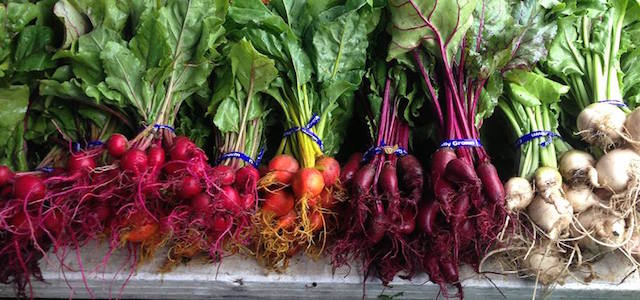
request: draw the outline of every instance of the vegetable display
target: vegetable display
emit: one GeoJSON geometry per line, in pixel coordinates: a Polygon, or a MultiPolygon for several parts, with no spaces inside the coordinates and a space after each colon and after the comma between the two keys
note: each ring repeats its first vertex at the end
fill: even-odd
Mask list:
{"type": "Polygon", "coordinates": [[[161,256],[153,270],[163,274],[200,257],[214,264],[233,254],[254,259],[268,271],[287,272],[292,261],[327,258],[334,272],[339,269],[357,270],[365,282],[376,277],[386,286],[425,272],[445,297],[464,298],[464,266],[480,274],[513,274],[534,280],[533,298],[539,284],[550,287],[573,279],[586,284],[599,276],[596,265],[612,263],[604,257],[618,255],[627,259],[607,269],[640,268],[640,227],[638,223],[640,181],[640,2],[633,0],[559,1],[525,0],[157,0],[13,0],[0,3],[0,283],[12,285],[17,298],[42,297],[31,281],[46,281],[39,266],[54,261],[66,280],[66,273],[77,272],[90,297],[102,297],[94,291],[93,274],[106,268],[115,252],[125,252],[126,259],[116,270],[125,276],[119,288],[108,282],[109,297],[120,297],[139,266],[161,256]],[[107,249],[97,265],[83,261],[84,246],[96,243],[107,249]]]}

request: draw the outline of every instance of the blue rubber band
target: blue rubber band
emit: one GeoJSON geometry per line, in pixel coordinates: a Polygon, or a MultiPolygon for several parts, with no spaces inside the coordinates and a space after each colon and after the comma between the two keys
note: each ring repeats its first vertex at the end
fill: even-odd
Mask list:
{"type": "Polygon", "coordinates": [[[442,148],[450,148],[471,147],[482,147],[482,145],[479,139],[454,139],[450,140],[442,141],[439,147],[442,148]]]}
{"type": "Polygon", "coordinates": [[[627,106],[624,102],[620,100],[610,99],[604,99],[606,100],[601,100],[598,102],[603,103],[614,105],[620,107],[627,107],[627,106]]]}
{"type": "Polygon", "coordinates": [[[40,171],[46,173],[50,173],[54,171],[54,168],[52,167],[44,167],[36,169],[36,171],[40,171]]]}
{"type": "Polygon", "coordinates": [[[408,155],[408,151],[405,149],[401,147],[397,147],[394,149],[393,148],[395,147],[388,146],[384,141],[381,141],[380,145],[376,147],[372,147],[367,150],[363,155],[362,162],[365,163],[369,161],[376,155],[383,153],[387,149],[393,149],[391,153],[387,153],[390,154],[394,154],[399,157],[402,157],[408,155]]]}
{"type": "Polygon", "coordinates": [[[253,166],[256,168],[258,167],[262,159],[264,152],[264,148],[262,148],[259,153],[255,161],[254,159],[253,159],[247,155],[245,153],[236,151],[230,152],[224,154],[218,159],[217,164],[225,160],[232,159],[240,159],[253,166]]]}
{"type": "Polygon", "coordinates": [[[168,125],[162,124],[155,124],[154,127],[156,130],[165,129],[169,130],[174,133],[175,131],[176,130],[172,127],[168,125]]]}
{"type": "Polygon", "coordinates": [[[103,142],[99,140],[95,140],[95,141],[90,142],[87,144],[87,148],[99,147],[104,145],[104,143],[103,142]]]}
{"type": "Polygon", "coordinates": [[[314,126],[320,121],[320,117],[316,114],[314,113],[312,117],[307,124],[303,127],[294,127],[287,130],[283,133],[283,137],[287,137],[291,135],[296,132],[300,131],[307,135],[319,146],[322,151],[324,150],[324,146],[322,140],[310,129],[314,126]]]}
{"type": "Polygon", "coordinates": [[[522,136],[516,141],[516,147],[520,147],[520,146],[533,140],[539,138],[545,138],[540,144],[540,146],[545,147],[549,146],[553,142],[553,138],[561,138],[561,136],[554,132],[541,130],[543,131],[533,131],[522,136]]]}

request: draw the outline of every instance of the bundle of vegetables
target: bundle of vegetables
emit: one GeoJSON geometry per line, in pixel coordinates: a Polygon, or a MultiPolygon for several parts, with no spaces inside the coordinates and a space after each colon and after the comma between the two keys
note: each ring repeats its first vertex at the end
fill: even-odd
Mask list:
{"type": "Polygon", "coordinates": [[[431,197],[419,206],[418,225],[425,236],[426,247],[423,265],[431,280],[445,288],[445,282],[456,283],[459,289],[458,265],[464,262],[476,267],[495,240],[505,220],[504,190],[495,168],[478,140],[482,120],[492,114],[503,85],[502,74],[509,70],[528,67],[546,55],[545,45],[555,31],[555,25],[545,23],[539,2],[535,1],[484,0],[480,1],[437,1],[399,0],[390,2],[391,24],[388,28],[392,38],[388,59],[410,64],[421,74],[428,97],[432,100],[440,137],[443,141],[440,148],[432,157],[430,183],[431,197]]]}
{"type": "MultiPolygon", "coordinates": [[[[188,99],[208,98],[210,92],[206,83],[215,63],[221,56],[217,49],[223,40],[224,29],[222,25],[227,11],[227,1],[204,1],[179,1],[131,3],[104,9],[110,3],[75,3],[59,1],[67,29],[67,37],[74,34],[69,49],[60,51],[55,57],[66,64],[57,71],[71,70],[72,75],[67,78],[42,82],[41,92],[58,96],[108,104],[134,116],[131,122],[143,128],[130,142],[123,134],[112,134],[104,147],[72,154],[73,165],[78,165],[82,172],[75,172],[70,161],[68,171],[56,177],[60,195],[66,195],[72,191],[80,198],[81,205],[89,209],[93,203],[104,203],[105,233],[109,235],[112,250],[129,242],[127,248],[134,251],[133,266],[138,261],[138,250],[144,260],[171,237],[174,249],[199,240],[182,227],[189,214],[195,214],[200,207],[192,207],[188,203],[200,200],[223,199],[226,195],[223,188],[228,174],[209,166],[207,156],[187,136],[175,137],[173,126],[181,104],[188,99]]],[[[205,249],[217,254],[221,246],[217,240],[206,237],[205,249]]],[[[199,221],[213,227],[210,221],[203,216],[199,221]]],[[[222,201],[216,201],[213,206],[223,210],[222,201]]]]}
{"type": "Polygon", "coordinates": [[[26,288],[31,296],[31,278],[42,280],[38,260],[43,257],[51,245],[51,240],[46,233],[46,228],[53,229],[55,223],[50,212],[46,211],[43,199],[47,193],[47,188],[39,172],[22,172],[16,174],[11,170],[26,171],[36,161],[35,156],[27,154],[26,137],[29,119],[27,111],[35,93],[38,78],[46,78],[50,70],[56,66],[51,59],[56,46],[54,26],[56,22],[50,12],[54,1],[40,1],[36,3],[11,1],[0,3],[0,263],[2,267],[0,274],[0,283],[13,284],[17,297],[27,297],[26,288]]]}
{"type": "Polygon", "coordinates": [[[265,200],[254,219],[256,235],[255,242],[256,256],[269,267],[278,270],[285,270],[290,257],[301,249],[308,253],[317,255],[323,250],[330,227],[331,210],[335,200],[334,193],[341,188],[338,180],[340,165],[331,156],[336,153],[344,137],[347,121],[353,110],[353,94],[363,78],[369,35],[379,22],[380,4],[369,1],[344,1],[326,2],[277,0],[266,5],[258,0],[245,1],[234,1],[229,10],[229,35],[238,41],[245,39],[253,45],[256,50],[274,61],[279,76],[264,91],[280,105],[284,118],[283,126],[286,130],[276,156],[269,162],[266,174],[260,179],[259,187],[265,200]]]}
{"type": "MultiPolygon", "coordinates": [[[[625,124],[625,117],[636,104],[639,99],[637,85],[639,68],[637,56],[640,50],[640,40],[637,33],[640,27],[640,5],[635,1],[598,1],[594,2],[580,1],[572,5],[562,3],[553,8],[553,18],[557,19],[558,33],[551,45],[547,64],[549,74],[556,76],[572,88],[567,97],[571,101],[564,101],[563,110],[570,116],[569,121],[577,117],[577,122],[573,124],[565,124],[568,131],[579,133],[583,140],[604,150],[619,146],[630,140],[635,141],[640,138],[635,120],[630,116],[625,124]]],[[[597,155],[602,153],[593,148],[597,155]]]]}
{"type": "Polygon", "coordinates": [[[417,262],[419,241],[411,236],[414,230],[418,204],[421,200],[424,181],[422,167],[417,158],[407,152],[409,137],[409,125],[403,118],[405,109],[410,110],[407,87],[407,78],[399,68],[392,69],[387,77],[386,68],[382,66],[369,74],[372,80],[379,80],[370,86],[384,89],[380,92],[372,92],[369,98],[370,112],[379,107],[379,111],[368,115],[370,127],[375,132],[375,145],[363,154],[354,153],[341,172],[341,181],[349,191],[349,199],[348,208],[341,214],[342,234],[332,250],[332,256],[334,269],[343,265],[347,265],[351,259],[361,260],[366,280],[371,271],[376,272],[385,285],[392,280],[398,272],[403,272],[406,278],[411,278],[419,268],[417,262]]]}

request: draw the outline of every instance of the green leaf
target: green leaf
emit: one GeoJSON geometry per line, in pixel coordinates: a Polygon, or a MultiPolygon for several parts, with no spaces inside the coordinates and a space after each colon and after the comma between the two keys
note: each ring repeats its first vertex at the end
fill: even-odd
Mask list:
{"type": "Polygon", "coordinates": [[[500,97],[503,93],[503,81],[501,76],[494,73],[488,80],[481,92],[480,98],[479,100],[475,117],[475,124],[479,129],[483,120],[490,117],[492,115],[500,97]]]}
{"type": "MultiPolygon", "coordinates": [[[[521,89],[525,89],[527,93],[533,96],[540,102],[545,104],[549,104],[558,102],[561,96],[565,94],[569,91],[569,87],[549,79],[538,73],[521,70],[513,70],[505,74],[505,79],[510,82],[509,86],[513,89],[513,85],[518,85],[521,89]]],[[[521,101],[525,105],[532,106],[525,103],[521,101]]]]}
{"type": "Polygon", "coordinates": [[[37,25],[32,25],[24,28],[18,37],[16,49],[14,55],[14,68],[18,71],[39,71],[54,67],[55,67],[55,63],[52,60],[52,54],[47,51],[53,42],[53,32],[51,28],[37,25]]]}
{"type": "Polygon", "coordinates": [[[24,120],[29,102],[29,88],[24,84],[19,86],[10,86],[6,88],[0,88],[0,164],[9,166],[15,170],[27,170],[26,155],[26,150],[23,145],[24,120]]]}
{"type": "Polygon", "coordinates": [[[225,98],[218,107],[215,115],[213,121],[217,128],[223,132],[238,132],[239,128],[239,109],[236,101],[231,98],[225,98]]]}
{"type": "Polygon", "coordinates": [[[457,51],[467,31],[473,23],[473,14],[478,0],[441,1],[432,0],[390,0],[388,5],[391,15],[389,29],[392,39],[387,60],[391,60],[423,44],[432,56],[442,57],[446,53],[446,60],[451,61],[457,51]],[[441,41],[444,46],[445,53],[441,52],[437,41],[441,41]]]}
{"type": "Polygon", "coordinates": [[[517,84],[509,83],[508,85],[511,98],[521,104],[528,107],[533,107],[538,106],[542,104],[539,99],[525,88],[517,84]]]}
{"type": "Polygon", "coordinates": [[[54,14],[64,23],[65,29],[65,36],[62,48],[66,48],[68,47],[80,37],[78,36],[85,34],[89,29],[90,24],[85,21],[84,16],[80,13],[76,7],[71,4],[68,0],[61,0],[56,3],[53,10],[54,14]]]}
{"type": "MultiPolygon", "coordinates": [[[[146,116],[145,107],[144,102],[150,99],[145,99],[143,92],[143,82],[142,77],[144,73],[143,65],[137,57],[127,48],[115,42],[108,42],[100,55],[106,76],[105,81],[108,86],[124,95],[129,102],[140,111],[141,115],[146,116]]],[[[116,104],[122,105],[121,102],[116,104]]]]}
{"type": "Polygon", "coordinates": [[[277,76],[277,70],[274,61],[270,59],[266,56],[258,52],[248,41],[244,39],[232,46],[229,56],[231,63],[233,72],[246,91],[251,91],[249,97],[259,92],[266,90],[270,84],[277,76]]]}
{"type": "Polygon", "coordinates": [[[11,2],[6,5],[7,15],[7,20],[8,24],[7,29],[10,34],[12,33],[14,34],[18,33],[24,29],[31,22],[38,17],[38,10],[37,5],[32,3],[27,2],[23,3],[11,2]]]}

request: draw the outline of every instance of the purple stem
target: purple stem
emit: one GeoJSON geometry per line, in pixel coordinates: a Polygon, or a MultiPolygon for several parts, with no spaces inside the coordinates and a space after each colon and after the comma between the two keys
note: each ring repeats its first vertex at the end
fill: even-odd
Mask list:
{"type": "Polygon", "coordinates": [[[417,63],[423,79],[427,87],[432,98],[436,113],[438,118],[440,128],[444,133],[444,119],[441,107],[434,89],[426,70],[421,60],[417,49],[415,49],[411,52],[413,52],[414,59],[417,63]]]}

